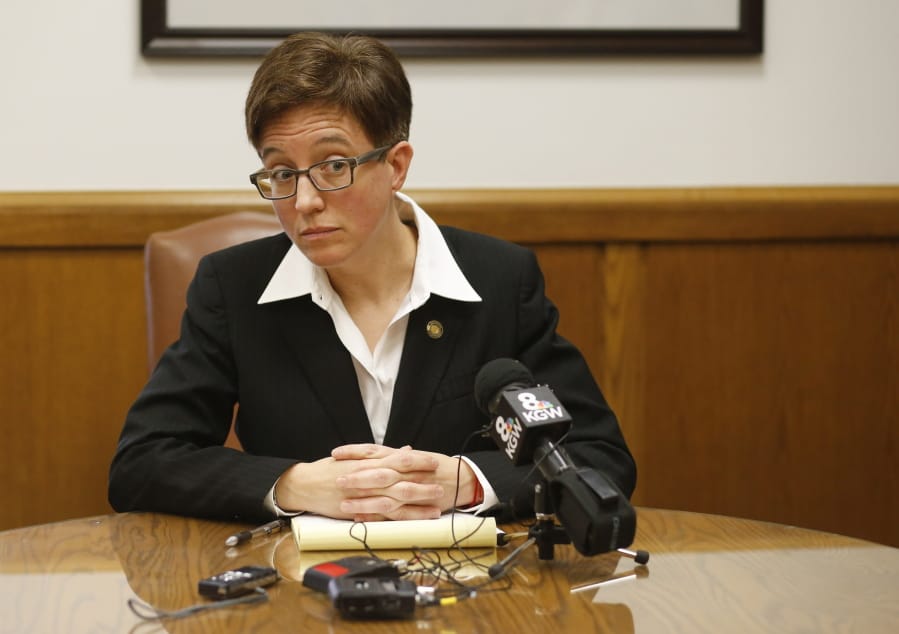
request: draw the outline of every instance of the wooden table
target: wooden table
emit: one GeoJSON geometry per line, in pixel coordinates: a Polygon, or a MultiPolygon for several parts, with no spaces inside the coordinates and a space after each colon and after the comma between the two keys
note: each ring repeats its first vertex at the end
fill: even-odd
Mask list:
{"type": "Polygon", "coordinates": [[[536,549],[527,550],[509,575],[508,589],[484,593],[453,606],[417,609],[413,620],[348,622],[339,616],[324,594],[313,593],[298,582],[304,564],[289,533],[256,540],[236,549],[224,548],[224,539],[242,525],[141,513],[101,516],[0,532],[0,633],[109,632],[407,632],[691,632],[826,632],[893,633],[899,631],[899,549],[826,533],[733,518],[665,510],[639,508],[636,547],[651,551],[649,566],[642,568],[615,552],[585,559],[569,546],[557,546],[553,561],[538,561],[536,549]],[[125,606],[132,596],[166,610],[198,603],[197,580],[215,573],[247,564],[275,565],[284,579],[270,588],[270,602],[202,613],[179,620],[143,624],[125,606]]]}

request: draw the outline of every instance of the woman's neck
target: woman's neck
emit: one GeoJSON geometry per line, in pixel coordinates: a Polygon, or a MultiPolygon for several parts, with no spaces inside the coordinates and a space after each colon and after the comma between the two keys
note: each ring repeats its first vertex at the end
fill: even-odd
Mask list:
{"type": "Polygon", "coordinates": [[[328,269],[328,276],[332,286],[368,343],[370,348],[374,349],[412,285],[412,278],[415,271],[415,258],[418,251],[418,233],[414,222],[405,222],[401,208],[396,215],[392,215],[382,237],[373,247],[370,257],[362,257],[340,267],[328,269]]]}

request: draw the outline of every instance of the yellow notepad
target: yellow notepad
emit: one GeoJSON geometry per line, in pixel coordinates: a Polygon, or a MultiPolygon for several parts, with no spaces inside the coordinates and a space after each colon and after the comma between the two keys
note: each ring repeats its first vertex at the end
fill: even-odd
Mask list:
{"type": "Polygon", "coordinates": [[[414,548],[447,548],[457,544],[470,548],[496,547],[497,531],[495,517],[481,517],[458,513],[448,513],[437,519],[427,520],[387,521],[358,523],[348,520],[337,520],[316,515],[306,514],[292,518],[291,527],[299,551],[341,550],[361,550],[365,548],[362,539],[373,550],[387,549],[399,550],[414,548]]]}

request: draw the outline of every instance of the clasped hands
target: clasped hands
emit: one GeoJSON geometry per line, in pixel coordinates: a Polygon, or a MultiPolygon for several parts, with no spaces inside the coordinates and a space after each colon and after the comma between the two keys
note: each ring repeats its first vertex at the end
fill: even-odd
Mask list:
{"type": "Polygon", "coordinates": [[[364,443],[340,446],[334,449],[330,457],[309,463],[298,463],[284,472],[276,484],[275,495],[279,507],[286,511],[306,511],[335,518],[359,521],[431,519],[452,508],[455,502],[460,508],[471,504],[475,495],[476,478],[470,466],[464,461],[438,453],[415,450],[408,446],[393,448],[375,444],[364,443]],[[457,471],[459,492],[456,497],[457,471]]]}

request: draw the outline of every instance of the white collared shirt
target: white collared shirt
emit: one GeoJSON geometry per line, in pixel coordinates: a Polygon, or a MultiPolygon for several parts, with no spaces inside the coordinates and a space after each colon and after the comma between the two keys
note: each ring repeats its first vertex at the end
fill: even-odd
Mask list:
{"type": "MultiPolygon", "coordinates": [[[[363,335],[347,311],[341,299],[331,285],[326,271],[310,262],[295,245],[291,246],[257,302],[262,304],[310,295],[313,302],[330,315],[340,341],[351,355],[364,405],[376,444],[382,444],[385,436],[410,313],[424,304],[432,294],[463,302],[480,302],[481,298],[462,273],[436,223],[408,196],[397,192],[397,198],[411,207],[418,234],[418,241],[412,281],[409,291],[374,349],[370,349],[363,335]]],[[[463,457],[475,473],[484,491],[484,504],[470,510],[474,511],[489,508],[499,502],[494,491],[476,465],[463,457]]]]}

